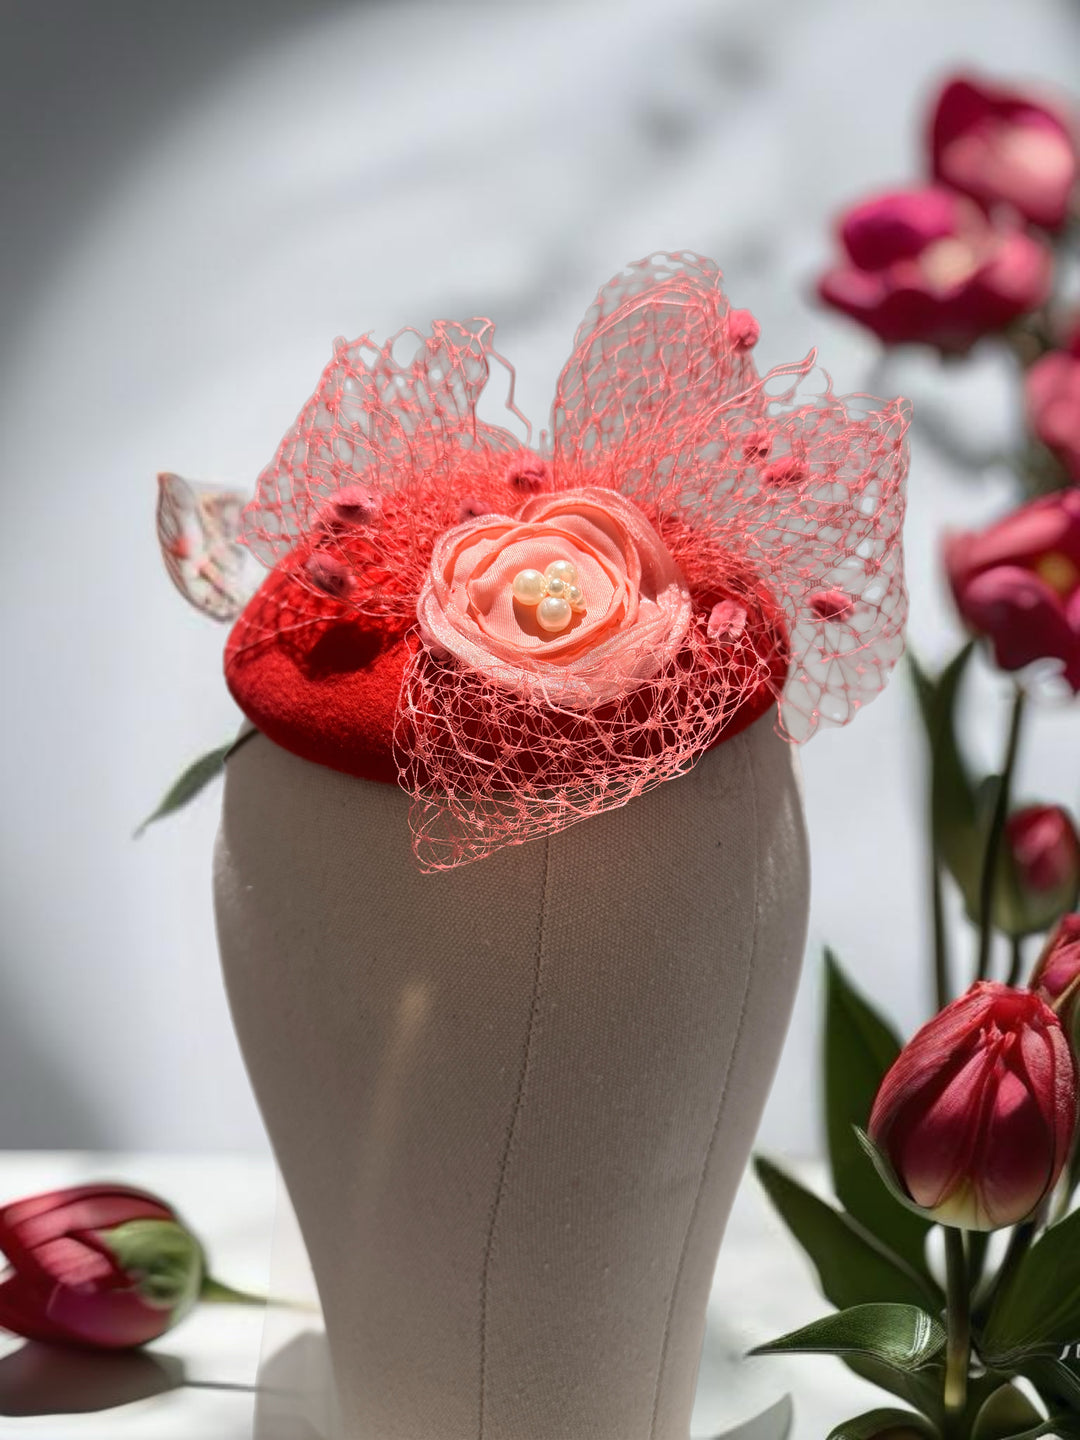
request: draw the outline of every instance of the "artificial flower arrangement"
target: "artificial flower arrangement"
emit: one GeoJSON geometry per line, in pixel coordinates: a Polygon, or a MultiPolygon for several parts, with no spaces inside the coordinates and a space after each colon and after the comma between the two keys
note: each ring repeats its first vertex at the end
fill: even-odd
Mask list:
{"type": "Polygon", "coordinates": [[[762,1157],[756,1171],[779,1212],[808,1254],[835,1313],[760,1350],[828,1352],[905,1403],[873,1410],[836,1427],[829,1440],[919,1436],[931,1440],[1080,1435],[1080,1239],[1077,1063],[1080,1041],[1080,843],[1074,819],[1059,803],[1014,802],[1013,781],[1032,697],[1055,689],[1066,699],[1080,693],[1080,331],[1050,298],[1073,253],[1078,156],[1071,123],[1040,97],[963,77],[944,86],[928,127],[933,183],[869,200],[848,212],[839,230],[846,258],[820,281],[820,297],[870,328],[886,346],[922,342],[957,362],[979,338],[994,335],[1014,351],[1024,390],[1031,443],[1014,467],[1025,497],[1014,511],[980,532],[948,536],[942,557],[956,606],[972,637],[935,678],[911,659],[910,668],[928,743],[933,975],[938,1011],[906,1045],[829,957],[824,1052],[825,1127],[837,1204],[825,1202],[762,1157]],[[961,747],[957,699],[979,641],[1013,684],[999,773],[977,780],[961,747]],[[972,957],[948,955],[944,892],[957,889],[974,932],[972,957]],[[973,984],[954,999],[953,978],[966,970],[973,984]],[[1024,946],[1040,934],[1047,936],[1033,965],[1024,946]],[[1008,961],[996,972],[998,936],[1008,940],[1008,961]],[[989,1243],[997,1231],[1008,1233],[1002,1249],[989,1243]]]}

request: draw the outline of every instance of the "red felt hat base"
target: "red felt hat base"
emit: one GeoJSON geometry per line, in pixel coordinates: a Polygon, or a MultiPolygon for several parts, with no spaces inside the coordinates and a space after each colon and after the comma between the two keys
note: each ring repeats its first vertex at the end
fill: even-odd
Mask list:
{"type": "MultiPolygon", "coordinates": [[[[399,774],[393,744],[399,694],[411,648],[419,643],[414,626],[356,614],[295,580],[282,566],[268,576],[235,624],[225,650],[225,675],[229,690],[248,719],[273,742],[304,759],[367,780],[397,784],[399,774]]],[[[747,693],[708,749],[741,732],[773,706],[786,672],[786,658],[778,645],[771,677],[747,693]]]]}

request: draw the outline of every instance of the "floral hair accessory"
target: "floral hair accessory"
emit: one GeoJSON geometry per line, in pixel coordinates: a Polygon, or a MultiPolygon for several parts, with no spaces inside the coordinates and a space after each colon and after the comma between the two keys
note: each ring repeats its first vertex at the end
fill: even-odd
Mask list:
{"type": "Polygon", "coordinates": [[[534,446],[477,414],[493,361],[511,374],[507,408],[523,424],[513,401],[513,373],[493,348],[490,321],[435,322],[429,335],[408,329],[384,344],[342,341],[244,511],[241,539],[272,571],[238,617],[225,650],[229,690],[253,723],[274,741],[308,759],[370,780],[397,782],[413,795],[414,850],[426,869],[453,867],[626,802],[689,769],[702,754],[778,704],[778,727],[790,740],[806,740],[821,724],[844,724],[882,688],[901,651],[906,606],[901,553],[907,412],[905,403],[833,396],[826,376],[817,393],[804,394],[815,357],[758,377],[751,355],[759,327],[747,311],[730,311],[712,262],[687,253],[655,256],[630,266],[599,293],[557,383],[550,431],[534,446]]]}

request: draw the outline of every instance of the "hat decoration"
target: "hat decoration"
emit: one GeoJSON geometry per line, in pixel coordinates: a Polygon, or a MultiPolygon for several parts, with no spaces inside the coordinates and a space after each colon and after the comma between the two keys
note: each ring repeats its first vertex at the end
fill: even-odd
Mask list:
{"type": "Polygon", "coordinates": [[[813,394],[814,355],[759,378],[750,355],[759,331],[749,312],[729,309],[713,262],[682,252],[633,263],[598,293],[557,384],[550,429],[535,446],[478,414],[493,362],[508,370],[508,410],[531,431],[513,402],[513,372],[494,348],[491,321],[435,322],[427,335],[409,328],[385,343],[337,341],[333,357],[230,534],[233,496],[197,495],[175,477],[163,478],[160,527],[172,578],[202,608],[234,622],[225,653],[226,682],[242,710],[270,739],[308,759],[369,780],[400,783],[411,795],[414,850],[423,869],[444,869],[564,828],[687,771],[703,753],[777,705],[780,733],[803,742],[822,724],[843,724],[880,691],[901,652],[906,606],[901,547],[907,403],[834,396],[826,376],[813,394]],[[242,610],[240,542],[271,571],[242,610]]]}

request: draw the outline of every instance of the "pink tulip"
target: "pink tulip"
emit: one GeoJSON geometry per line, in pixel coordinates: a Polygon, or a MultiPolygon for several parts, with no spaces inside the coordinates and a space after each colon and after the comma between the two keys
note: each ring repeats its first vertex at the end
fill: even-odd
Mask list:
{"type": "Polygon", "coordinates": [[[960,76],[945,84],[931,118],[929,140],[934,178],[987,206],[1006,202],[1030,222],[1055,231],[1064,224],[1077,179],[1079,157],[1070,124],[1040,97],[1020,91],[991,86],[960,76]]]}
{"type": "Polygon", "coordinates": [[[1016,812],[1006,821],[1005,838],[1008,851],[1013,861],[1022,890],[1038,895],[1051,894],[1067,889],[1075,894],[1080,868],[1080,838],[1067,812],[1057,805],[1031,805],[1016,812]]]}
{"type": "Polygon", "coordinates": [[[1050,935],[1036,965],[1030,983],[1031,989],[1057,1012],[1065,1025],[1073,1027],[1075,1035],[1080,1024],[1080,914],[1072,913],[1063,917],[1050,935]]]}
{"type": "Polygon", "coordinates": [[[1025,381],[1025,401],[1028,420],[1035,435],[1059,459],[1074,482],[1080,483],[1080,327],[1078,327],[1067,349],[1049,353],[1036,362],[1027,373],[1025,381]]]}
{"type": "Polygon", "coordinates": [[[136,1347],[156,1338],[181,1320],[197,1300],[205,1269],[201,1246],[166,1203],[145,1192],[123,1185],[97,1184],[58,1190],[0,1207],[0,1248],[12,1267],[0,1280],[0,1326],[29,1339],[111,1349],[136,1347]]]}
{"type": "Polygon", "coordinates": [[[1023,314],[1039,307],[1049,294],[1053,263],[1048,248],[1008,219],[991,219],[971,200],[943,187],[931,187],[882,195],[855,207],[843,217],[838,235],[847,256],[818,282],[821,298],[871,329],[886,345],[921,341],[947,352],[964,352],[982,335],[1002,329],[1023,314]]]}
{"type": "Polygon", "coordinates": [[[881,1084],[870,1119],[869,1136],[910,1201],[940,1223],[968,1229],[991,1230],[1015,1224],[1032,1214],[1056,1183],[1067,1160],[1077,1122],[1077,1071],[1066,1036],[1055,1012],[1036,994],[992,982],[980,982],[932,1018],[906,1045],[881,1084]]]}
{"type": "Polygon", "coordinates": [[[1018,670],[1038,659],[1054,658],[1063,662],[1063,676],[1075,692],[1080,692],[1080,489],[1069,489],[1032,501],[982,532],[957,534],[947,537],[944,555],[947,574],[961,616],[973,631],[990,639],[997,664],[1005,670],[1018,670]]]}

